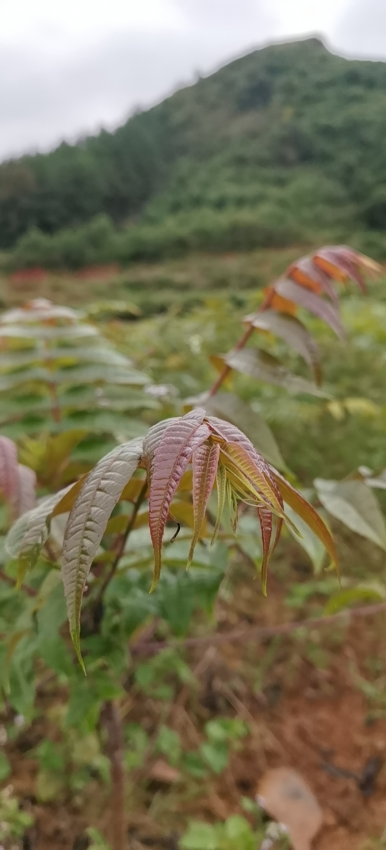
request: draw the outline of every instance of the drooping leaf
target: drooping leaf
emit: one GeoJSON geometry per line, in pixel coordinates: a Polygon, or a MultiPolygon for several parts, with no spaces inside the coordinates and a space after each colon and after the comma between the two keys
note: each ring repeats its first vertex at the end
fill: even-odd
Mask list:
{"type": "Polygon", "coordinates": [[[227,472],[227,476],[231,482],[233,487],[248,498],[254,499],[260,504],[269,508],[279,516],[283,516],[283,503],[269,469],[261,458],[261,462],[253,455],[247,452],[238,442],[228,442],[220,446],[220,459],[227,472]]]}
{"type": "Polygon", "coordinates": [[[327,511],[333,516],[338,519],[354,532],[368,539],[386,551],[386,529],[383,517],[378,503],[370,488],[360,480],[348,480],[340,482],[316,479],[314,483],[320,500],[327,511]]]}
{"type": "Polygon", "coordinates": [[[257,313],[252,316],[246,317],[245,321],[251,324],[257,329],[270,332],[282,339],[295,350],[297,351],[313,371],[317,385],[320,385],[322,377],[321,370],[321,358],[318,346],[305,326],[296,318],[292,316],[272,310],[267,310],[260,313],[257,313]]]}
{"type": "Polygon", "coordinates": [[[340,339],[344,339],[344,331],[339,314],[335,306],[312,292],[288,279],[282,279],[275,284],[275,289],[278,294],[312,313],[329,325],[340,339]]]}
{"type": "Polygon", "coordinates": [[[244,452],[254,463],[260,475],[262,475],[267,483],[270,491],[275,492],[277,503],[282,509],[282,499],[279,489],[276,484],[273,474],[274,470],[261,454],[258,453],[252,443],[243,431],[231,423],[210,415],[208,421],[213,429],[214,433],[219,435],[228,443],[234,443],[242,448],[244,452]]]}
{"type": "Polygon", "coordinates": [[[348,275],[346,270],[342,268],[338,257],[333,255],[333,249],[326,247],[318,250],[314,255],[313,259],[315,264],[331,277],[339,282],[344,283],[348,282],[348,275]]]}
{"type": "MultiPolygon", "coordinates": [[[[355,281],[363,293],[366,294],[366,284],[361,269],[364,267],[355,251],[346,246],[336,246],[324,248],[317,252],[317,256],[331,260],[332,264],[344,273],[346,273],[347,277],[355,281]]],[[[380,265],[378,270],[381,270],[380,265]]]]}
{"type": "Polygon", "coordinates": [[[18,499],[19,491],[19,476],[17,454],[17,448],[15,443],[7,437],[0,436],[0,491],[2,492],[5,502],[9,505],[11,517],[14,514],[18,499]]]}
{"type": "Polygon", "coordinates": [[[230,393],[218,393],[203,403],[208,414],[212,414],[217,417],[224,418],[235,425],[243,431],[257,450],[270,463],[279,469],[285,469],[285,464],[274,436],[271,430],[260,415],[238,397],[230,393]]]}
{"type": "Polygon", "coordinates": [[[272,285],[265,290],[265,300],[261,308],[263,311],[270,308],[289,315],[296,315],[297,309],[297,305],[288,299],[280,295],[276,290],[275,285],[272,285]]]}
{"type": "Polygon", "coordinates": [[[338,565],[338,559],[334,541],[330,532],[323,520],[317,512],[297,490],[279,473],[274,470],[273,473],[277,484],[284,500],[293,510],[306,524],[322,543],[329,554],[333,565],[338,565]]]}
{"type": "Polygon", "coordinates": [[[216,476],[217,490],[217,513],[215,525],[212,538],[212,544],[214,543],[218,535],[224,511],[226,500],[227,483],[226,470],[224,466],[219,462],[216,476]]]}
{"type": "Polygon", "coordinates": [[[290,266],[286,272],[286,276],[292,279],[297,283],[310,289],[317,294],[324,292],[336,305],[339,299],[329,276],[313,262],[313,257],[302,257],[290,266]]]}
{"type": "Polygon", "coordinates": [[[149,526],[154,552],[155,563],[152,590],[156,586],[160,574],[162,561],[161,553],[164,530],[173,496],[195,450],[208,438],[210,431],[208,425],[202,423],[206,412],[202,409],[198,408],[173,422],[164,430],[151,461],[151,452],[156,444],[156,439],[152,433],[150,442],[145,440],[144,447],[151,464],[151,475],[149,497],[149,526]]]}
{"type": "Polygon", "coordinates": [[[326,246],[318,250],[314,256],[314,263],[322,269],[333,278],[345,284],[350,279],[354,280],[358,285],[362,292],[366,293],[366,287],[364,278],[362,274],[362,269],[378,274],[382,271],[381,266],[368,258],[356,252],[347,246],[343,245],[336,246],[326,246]]]}
{"type": "Polygon", "coordinates": [[[321,391],[314,383],[296,375],[289,371],[278,359],[267,352],[261,349],[246,348],[239,351],[234,351],[224,356],[224,362],[233,369],[256,379],[282,387],[292,393],[305,393],[320,397],[325,397],[321,391]]]}
{"type": "Polygon", "coordinates": [[[21,516],[12,527],[6,539],[6,548],[10,556],[18,562],[18,584],[20,585],[26,573],[36,565],[41,551],[49,536],[51,519],[55,508],[71,487],[62,490],[52,496],[41,501],[39,505],[21,516]]]}
{"type": "Polygon", "coordinates": [[[52,512],[52,519],[62,514],[68,513],[71,510],[84,483],[85,475],[84,475],[78,480],[61,491],[62,495],[60,499],[56,504],[52,512]]]}
{"type": "Polygon", "coordinates": [[[80,613],[83,593],[87,577],[112,511],[119,499],[124,488],[137,468],[142,454],[143,439],[137,439],[118,447],[103,458],[85,479],[69,515],[65,532],[61,563],[62,575],[71,635],[77,653],[80,658],[79,634],[80,624],[80,613]]]}
{"type": "Polygon", "coordinates": [[[373,474],[370,469],[368,475],[363,475],[364,480],[365,480],[367,485],[375,489],[381,489],[386,490],[386,470],[373,474]]]}
{"type": "Polygon", "coordinates": [[[272,512],[262,505],[257,510],[260,523],[262,544],[263,556],[261,568],[262,585],[263,593],[266,597],[267,593],[267,571],[270,552],[270,548],[272,533],[272,512]]]}
{"type": "Polygon", "coordinates": [[[194,518],[194,532],[188,558],[188,565],[190,564],[193,557],[195,547],[200,535],[206,512],[208,501],[213,488],[216,477],[220,453],[220,446],[217,444],[204,444],[197,449],[193,455],[193,496],[194,518]]]}
{"type": "Polygon", "coordinates": [[[18,482],[17,515],[21,516],[28,511],[33,509],[36,504],[36,476],[34,471],[28,467],[22,464],[18,464],[18,482]]]}

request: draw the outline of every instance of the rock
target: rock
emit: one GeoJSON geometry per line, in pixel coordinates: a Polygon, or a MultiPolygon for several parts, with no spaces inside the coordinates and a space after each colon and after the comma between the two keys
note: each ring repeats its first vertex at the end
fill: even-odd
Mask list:
{"type": "Polygon", "coordinates": [[[315,796],[303,777],[295,771],[289,768],[283,767],[267,771],[262,778],[257,789],[257,803],[272,817],[287,828],[291,841],[294,850],[311,850],[312,841],[321,827],[323,818],[321,809],[315,796]]]}

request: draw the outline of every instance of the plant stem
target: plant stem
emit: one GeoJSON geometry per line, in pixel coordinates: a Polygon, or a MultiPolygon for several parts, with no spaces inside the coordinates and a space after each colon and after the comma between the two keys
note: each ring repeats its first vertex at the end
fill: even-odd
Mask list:
{"type": "Polygon", "coordinates": [[[107,753],[110,761],[111,771],[111,802],[110,811],[111,815],[110,838],[112,850],[127,850],[127,842],[125,808],[125,775],[123,755],[124,749],[123,727],[117,703],[113,701],[107,701],[104,706],[102,717],[102,721],[107,733],[107,753]]]}
{"type": "MultiPolygon", "coordinates": [[[[217,379],[211,388],[208,393],[209,397],[213,397],[217,393],[221,387],[224,381],[232,370],[231,366],[225,365],[222,371],[217,379]]],[[[235,352],[241,350],[245,345],[247,341],[252,333],[254,329],[252,325],[249,325],[241,338],[234,348],[235,352]]]]}
{"type": "Polygon", "coordinates": [[[193,637],[180,640],[148,641],[139,642],[135,645],[137,655],[153,655],[167,648],[179,649],[192,647],[217,646],[238,641],[263,641],[278,635],[290,634],[301,629],[314,629],[328,627],[336,623],[348,624],[353,620],[359,618],[373,617],[377,615],[386,613],[386,601],[372,605],[367,605],[356,608],[342,610],[334,614],[315,618],[309,618],[297,621],[292,621],[274,626],[258,626],[245,629],[238,629],[223,633],[219,633],[204,637],[193,637]]]}
{"type": "Polygon", "coordinates": [[[117,569],[121,558],[124,553],[125,547],[130,534],[133,529],[138,513],[146,494],[148,480],[146,478],[136,500],[136,501],[125,532],[120,537],[115,557],[110,569],[106,577],[100,586],[98,594],[95,600],[95,606],[101,603],[105,592],[117,569]]]}

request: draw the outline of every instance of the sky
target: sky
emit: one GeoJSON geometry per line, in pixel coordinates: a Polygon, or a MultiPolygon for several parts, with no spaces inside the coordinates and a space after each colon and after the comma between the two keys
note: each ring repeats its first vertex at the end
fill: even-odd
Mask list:
{"type": "Polygon", "coordinates": [[[271,42],[314,34],[321,35],[331,49],[344,55],[369,58],[386,58],[386,0],[283,0],[134,0],[0,0],[0,159],[26,152],[49,149],[63,139],[71,141],[104,127],[109,129],[119,125],[137,108],[150,106],[180,87],[194,81],[198,74],[205,75],[239,55],[271,42]]]}

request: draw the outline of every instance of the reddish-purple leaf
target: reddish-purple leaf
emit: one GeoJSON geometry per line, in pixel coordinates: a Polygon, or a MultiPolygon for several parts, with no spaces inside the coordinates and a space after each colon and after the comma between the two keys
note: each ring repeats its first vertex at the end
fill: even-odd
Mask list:
{"type": "Polygon", "coordinates": [[[154,460],[154,456],[162,438],[167,428],[172,424],[180,421],[179,417],[174,417],[160,421],[150,428],[143,441],[143,449],[141,463],[146,469],[149,474],[151,474],[152,467],[154,460]]]}
{"type": "Polygon", "coordinates": [[[288,279],[282,279],[274,286],[278,294],[304,308],[318,317],[331,327],[340,339],[344,339],[344,330],[340,318],[339,313],[333,305],[301,286],[288,279]]]}
{"type": "Polygon", "coordinates": [[[339,301],[338,296],[328,275],[314,263],[312,257],[302,257],[287,269],[287,275],[297,283],[311,289],[316,293],[324,292],[336,305],[339,301]]]}
{"type": "Polygon", "coordinates": [[[220,451],[220,445],[216,443],[214,444],[204,444],[195,451],[192,458],[193,472],[193,497],[194,519],[194,532],[188,558],[188,565],[190,564],[193,557],[195,547],[200,535],[201,528],[203,523],[209,498],[213,488],[217,473],[220,451]]]}
{"type": "Polygon", "coordinates": [[[12,516],[15,512],[19,491],[19,477],[17,457],[17,448],[14,442],[7,437],[1,436],[0,439],[0,489],[3,495],[5,501],[8,505],[12,516]]]}
{"type": "Polygon", "coordinates": [[[172,423],[165,430],[155,452],[152,467],[149,497],[149,527],[155,556],[154,575],[152,589],[156,586],[160,574],[162,562],[161,550],[164,531],[171,503],[180,481],[191,459],[193,453],[210,435],[210,427],[203,423],[206,412],[202,409],[195,409],[172,423]]]}
{"type": "Polygon", "coordinates": [[[317,265],[333,278],[343,283],[347,283],[351,279],[357,282],[362,292],[366,293],[366,287],[364,279],[359,269],[358,259],[356,253],[345,246],[327,246],[318,250],[313,258],[316,265],[317,265]]]}
{"type": "Polygon", "coordinates": [[[25,465],[19,464],[18,467],[18,473],[19,485],[17,503],[17,516],[19,517],[36,506],[36,476],[34,471],[25,465]]]}
{"type": "Polygon", "coordinates": [[[366,294],[366,284],[363,276],[360,270],[361,263],[358,254],[347,246],[343,246],[329,247],[329,246],[316,253],[335,264],[343,273],[356,282],[363,293],[366,294]]]}

